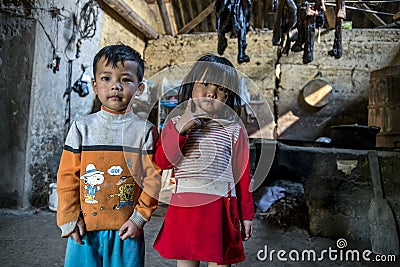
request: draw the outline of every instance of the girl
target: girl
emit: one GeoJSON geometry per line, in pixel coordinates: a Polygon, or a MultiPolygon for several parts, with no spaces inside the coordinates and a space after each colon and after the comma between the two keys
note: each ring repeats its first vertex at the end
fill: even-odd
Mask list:
{"type": "Polygon", "coordinates": [[[237,73],[232,63],[225,58],[214,55],[207,55],[200,58],[194,65],[180,87],[179,98],[181,105],[186,104],[183,115],[174,117],[168,121],[156,146],[156,163],[163,169],[175,168],[176,189],[166,213],[163,225],[153,247],[165,258],[177,259],[177,266],[199,266],[200,261],[206,261],[211,266],[224,266],[243,261],[245,257],[242,240],[248,240],[252,233],[252,220],[254,215],[252,194],[249,190],[250,182],[248,143],[244,131],[234,119],[240,111],[240,98],[237,93],[239,81],[237,73]]]}

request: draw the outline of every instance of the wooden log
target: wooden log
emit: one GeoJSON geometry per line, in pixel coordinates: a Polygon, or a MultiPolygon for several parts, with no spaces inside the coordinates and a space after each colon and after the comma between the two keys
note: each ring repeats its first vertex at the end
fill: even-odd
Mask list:
{"type": "Polygon", "coordinates": [[[157,39],[159,35],[143,18],[127,5],[124,1],[120,0],[100,0],[104,3],[109,6],[109,7],[123,18],[131,25],[143,34],[146,38],[151,39],[157,39]]]}
{"type": "Polygon", "coordinates": [[[195,27],[200,23],[209,15],[214,11],[215,3],[217,1],[214,1],[205,9],[197,16],[182,28],[178,33],[179,34],[183,34],[187,33],[195,27]]]}

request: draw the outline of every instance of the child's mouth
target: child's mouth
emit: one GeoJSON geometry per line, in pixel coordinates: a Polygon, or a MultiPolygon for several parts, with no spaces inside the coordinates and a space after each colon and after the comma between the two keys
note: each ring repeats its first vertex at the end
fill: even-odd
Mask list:
{"type": "Polygon", "coordinates": [[[111,96],[110,99],[114,101],[120,101],[121,99],[122,98],[116,95],[113,96],[111,96]]]}

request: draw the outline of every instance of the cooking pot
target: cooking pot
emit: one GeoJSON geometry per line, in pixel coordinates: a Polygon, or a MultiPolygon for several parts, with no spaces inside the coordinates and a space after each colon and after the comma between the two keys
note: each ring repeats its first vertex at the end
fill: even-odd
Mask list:
{"type": "Polygon", "coordinates": [[[376,143],[376,136],[380,130],[380,127],[359,125],[355,124],[353,125],[344,125],[330,126],[332,143],[333,147],[347,148],[370,149],[375,147],[376,143]]]}

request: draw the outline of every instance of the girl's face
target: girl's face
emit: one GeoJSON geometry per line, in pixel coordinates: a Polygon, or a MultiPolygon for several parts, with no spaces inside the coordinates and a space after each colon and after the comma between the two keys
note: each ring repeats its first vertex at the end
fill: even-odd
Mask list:
{"type": "Polygon", "coordinates": [[[143,91],[144,84],[139,84],[137,73],[137,63],[133,61],[124,61],[124,65],[120,62],[117,63],[117,67],[113,68],[112,63],[106,66],[107,60],[104,56],[97,64],[97,69],[95,75],[95,79],[92,83],[94,92],[98,97],[103,106],[108,109],[115,112],[122,112],[126,110],[131,100],[134,95],[140,95],[143,91]]]}
{"type": "Polygon", "coordinates": [[[192,98],[195,105],[195,112],[206,112],[208,115],[212,115],[219,111],[224,106],[226,101],[228,97],[228,90],[224,87],[210,83],[204,82],[195,82],[192,92],[192,98]]]}

